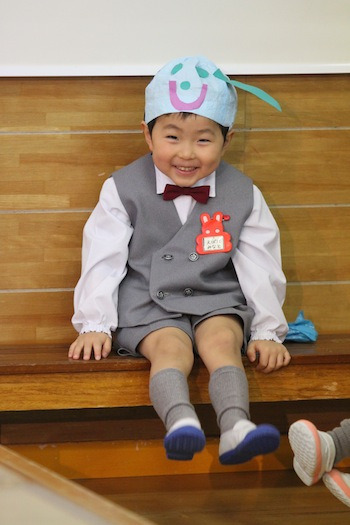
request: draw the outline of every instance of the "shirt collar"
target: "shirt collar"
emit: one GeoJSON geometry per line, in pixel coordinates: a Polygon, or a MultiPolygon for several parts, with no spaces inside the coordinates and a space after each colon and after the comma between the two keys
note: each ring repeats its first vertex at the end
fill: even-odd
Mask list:
{"type": "MultiPolygon", "coordinates": [[[[174,184],[174,182],[167,176],[163,173],[155,166],[156,178],[156,193],[161,195],[164,191],[166,184],[174,184]]],[[[215,176],[216,172],[215,171],[206,177],[196,182],[193,186],[194,187],[205,185],[210,185],[209,197],[216,197],[215,184],[215,176]]]]}

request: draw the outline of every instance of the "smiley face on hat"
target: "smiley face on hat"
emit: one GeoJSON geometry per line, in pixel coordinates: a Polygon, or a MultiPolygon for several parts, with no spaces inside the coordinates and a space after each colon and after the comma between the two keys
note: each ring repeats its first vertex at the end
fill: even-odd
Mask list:
{"type": "Polygon", "coordinates": [[[191,112],[209,118],[226,127],[232,127],[237,107],[237,94],[229,79],[214,64],[204,57],[183,57],[171,62],[159,71],[146,89],[146,123],[161,115],[176,112],[191,112]]]}
{"type": "Polygon", "coordinates": [[[154,77],[146,89],[145,123],[148,123],[161,115],[179,112],[190,112],[210,119],[225,127],[230,128],[234,121],[237,109],[237,94],[234,87],[238,87],[255,95],[279,110],[281,109],[277,101],[261,89],[229,79],[213,62],[202,56],[177,58],[164,66],[154,77]]]}

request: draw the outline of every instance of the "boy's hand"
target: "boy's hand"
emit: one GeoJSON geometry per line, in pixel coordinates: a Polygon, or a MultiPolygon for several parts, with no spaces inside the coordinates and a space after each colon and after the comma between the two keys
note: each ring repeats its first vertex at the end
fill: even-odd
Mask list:
{"type": "Polygon", "coordinates": [[[257,362],[256,369],[264,373],[269,373],[289,364],[291,357],[284,345],[273,341],[263,340],[259,340],[255,341],[251,341],[248,345],[247,356],[250,362],[257,362]]]}
{"type": "Polygon", "coordinates": [[[96,361],[102,358],[100,357],[106,358],[111,351],[112,345],[112,341],[110,337],[105,333],[95,332],[87,332],[89,333],[80,334],[77,338],[71,345],[68,353],[68,357],[76,360],[80,358],[81,353],[83,353],[83,360],[89,360],[93,353],[96,361]]]}

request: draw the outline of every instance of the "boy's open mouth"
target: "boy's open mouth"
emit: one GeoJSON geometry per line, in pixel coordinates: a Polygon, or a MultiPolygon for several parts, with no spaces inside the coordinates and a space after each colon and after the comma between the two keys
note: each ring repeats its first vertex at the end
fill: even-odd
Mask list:
{"type": "Polygon", "coordinates": [[[184,166],[175,166],[176,169],[181,172],[186,173],[191,173],[197,170],[198,168],[195,166],[188,167],[184,166]]]}

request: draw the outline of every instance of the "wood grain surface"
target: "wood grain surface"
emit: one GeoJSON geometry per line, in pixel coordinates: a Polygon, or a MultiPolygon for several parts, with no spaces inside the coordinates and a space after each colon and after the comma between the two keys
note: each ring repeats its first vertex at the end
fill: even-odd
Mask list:
{"type": "MultiPolygon", "coordinates": [[[[76,334],[69,323],[72,313],[72,292],[80,273],[81,237],[83,225],[97,201],[102,183],[110,173],[148,152],[139,127],[143,113],[144,88],[150,79],[142,77],[114,78],[1,78],[0,83],[0,301],[0,344],[70,343],[76,334]]],[[[293,321],[301,308],[320,333],[348,333],[350,246],[347,233],[349,222],[350,188],[348,169],[350,162],[350,75],[325,75],[285,75],[242,77],[242,81],[254,84],[278,99],[283,109],[281,113],[249,95],[240,94],[235,137],[225,159],[246,173],[262,191],[281,230],[283,266],[288,282],[285,310],[288,321],[293,321]]]]}

